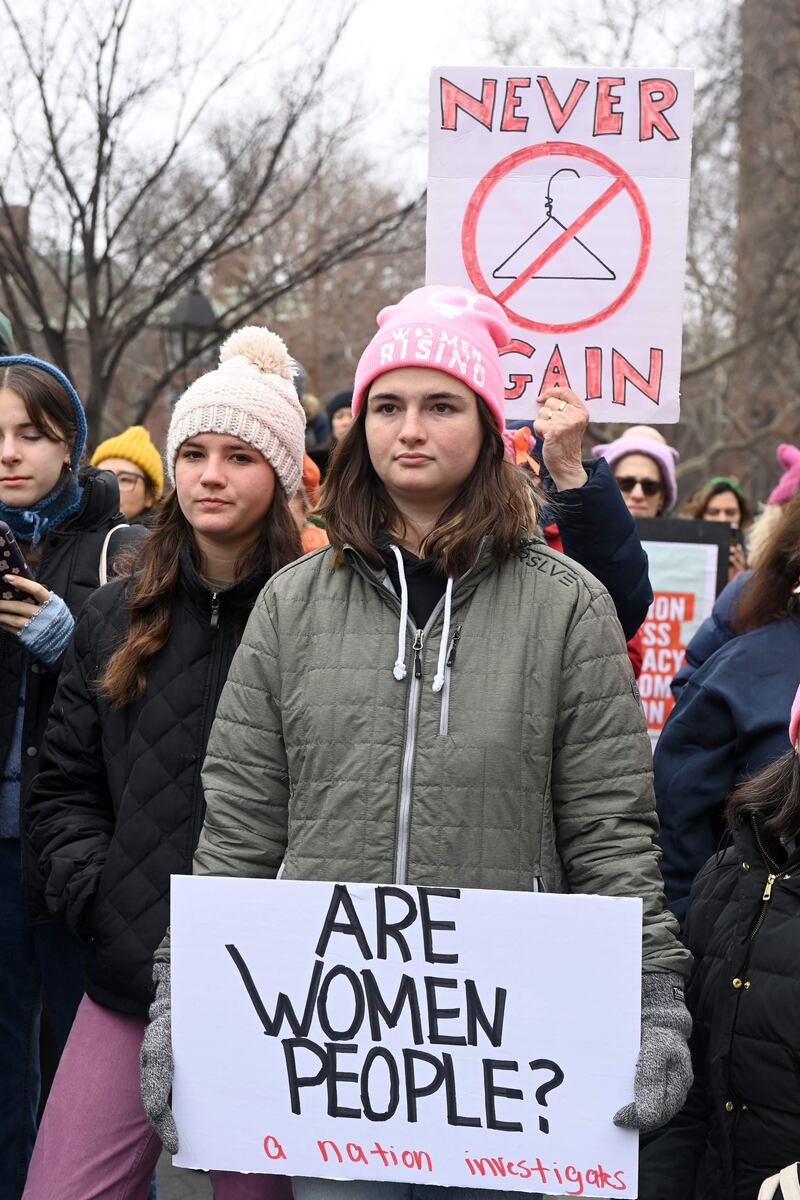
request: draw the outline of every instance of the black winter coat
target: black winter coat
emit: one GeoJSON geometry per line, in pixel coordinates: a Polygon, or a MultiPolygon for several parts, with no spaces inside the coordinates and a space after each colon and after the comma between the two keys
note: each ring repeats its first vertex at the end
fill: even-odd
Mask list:
{"type": "Polygon", "coordinates": [[[610,594],[626,639],[632,638],[644,621],[653,599],[647,555],[642,546],[634,519],[627,508],[608,464],[604,459],[582,463],[589,477],[583,487],[559,492],[551,489],[551,498],[555,505],[554,515],[565,554],[594,574],[610,594]]]}
{"type": "MultiPolygon", "coordinates": [[[[79,476],[84,489],[79,510],[62,526],[45,533],[37,580],[64,600],[73,615],[77,617],[87,599],[99,586],[100,559],[106,534],[126,521],[120,511],[118,486],[114,475],[87,467],[79,476]]],[[[48,667],[25,654],[19,640],[0,631],[0,753],[6,755],[13,736],[23,664],[27,662],[26,693],[22,746],[21,819],[26,916],[33,923],[51,919],[43,900],[42,881],[26,835],[28,819],[28,796],[39,765],[40,751],[62,661],[48,667]]],[[[131,539],[129,529],[122,528],[113,538],[107,552],[109,568],[115,556],[131,539]]]]}
{"type": "Polygon", "coordinates": [[[724,802],[735,785],[783,755],[789,749],[786,714],[790,711],[800,675],[800,617],[788,616],[729,640],[690,676],[668,718],[654,754],[654,781],[660,829],[659,840],[663,854],[661,867],[668,903],[679,921],[683,921],[693,879],[718,846],[724,829],[724,802]]]}
{"type": "Polygon", "coordinates": [[[755,1200],[762,1180],[800,1158],[800,852],[789,857],[753,823],[737,826],[734,841],[721,858],[710,859],[694,883],[684,936],[696,960],[686,997],[696,1023],[692,1040],[695,1083],[683,1111],[641,1149],[639,1200],[755,1200]]]}
{"type": "Polygon", "coordinates": [[[217,703],[232,658],[266,574],[243,582],[226,591],[211,592],[185,553],[171,633],[163,649],[148,663],[145,695],[124,708],[114,708],[92,687],[128,628],[128,580],[113,581],[87,602],[65,660],[46,737],[41,770],[31,794],[31,835],[46,881],[46,901],[87,944],[87,992],[94,1001],[118,1011],[145,1016],[152,997],[152,956],[168,927],[170,874],[189,873],[204,814],[200,772],[217,703]]]}

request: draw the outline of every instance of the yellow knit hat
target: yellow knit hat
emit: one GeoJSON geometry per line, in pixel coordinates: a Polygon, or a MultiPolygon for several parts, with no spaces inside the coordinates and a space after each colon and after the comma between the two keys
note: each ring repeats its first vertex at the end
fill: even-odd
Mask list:
{"type": "Polygon", "coordinates": [[[132,462],[141,468],[151,483],[153,492],[156,500],[160,499],[163,492],[164,475],[162,459],[145,428],[136,424],[117,436],[104,440],[95,450],[90,462],[94,466],[110,458],[121,458],[132,462]]]}

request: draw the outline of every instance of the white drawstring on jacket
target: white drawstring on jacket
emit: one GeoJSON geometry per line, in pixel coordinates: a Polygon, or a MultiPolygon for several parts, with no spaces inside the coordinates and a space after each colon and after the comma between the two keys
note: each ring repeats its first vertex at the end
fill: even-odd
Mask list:
{"type": "Polygon", "coordinates": [[[405,638],[408,619],[408,591],[401,552],[395,544],[391,548],[395,556],[397,563],[401,594],[401,609],[398,642],[398,654],[393,669],[394,678],[400,682],[406,677],[407,671],[405,664],[405,638]]]}
{"type": "Polygon", "coordinates": [[[436,674],[433,682],[432,689],[434,693],[440,692],[444,685],[445,678],[444,674],[446,661],[451,619],[453,581],[452,577],[448,577],[445,596],[444,621],[436,674]]]}
{"type": "MultiPolygon", "coordinates": [[[[401,608],[398,638],[398,653],[393,669],[393,674],[396,680],[401,681],[407,676],[407,670],[405,663],[405,639],[409,608],[408,599],[408,589],[401,551],[395,544],[391,548],[397,563],[401,597],[401,608]]],[[[451,621],[453,581],[452,577],[448,577],[445,594],[444,618],[442,635],[436,672],[432,687],[434,693],[440,692],[444,686],[446,662],[451,621]]]]}

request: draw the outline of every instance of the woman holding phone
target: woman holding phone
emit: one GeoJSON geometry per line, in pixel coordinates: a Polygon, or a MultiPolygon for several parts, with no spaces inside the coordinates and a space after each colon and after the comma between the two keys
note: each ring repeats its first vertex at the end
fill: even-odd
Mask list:
{"type": "MultiPolygon", "coordinates": [[[[87,944],[86,988],[48,1100],[25,1188],[25,1200],[143,1199],[162,1147],[147,1120],[139,1093],[139,1052],[152,992],[152,957],[169,924],[169,875],[189,872],[204,813],[200,771],[218,698],[253,604],[270,575],[301,555],[300,538],[288,504],[302,477],[305,418],[292,382],[294,365],[280,337],[253,326],[233,333],[221,348],[219,368],[194,381],[175,406],[167,438],[167,466],[175,489],[159,508],[133,573],[101,590],[81,617],[63,670],[32,799],[32,836],[46,881],[46,901],[87,944]]],[[[211,1181],[217,1200],[286,1200],[289,1184],[274,1177],[213,1172],[211,1181]]]]}
{"type": "Polygon", "coordinates": [[[0,959],[4,965],[0,978],[0,1198],[14,1200],[20,1197],[35,1136],[40,1085],[38,1035],[43,992],[57,1042],[63,1047],[82,992],[82,951],[61,921],[54,922],[43,902],[41,878],[26,843],[27,799],[38,767],[39,752],[64,653],[80,608],[99,584],[101,565],[108,557],[110,543],[125,540],[125,531],[111,539],[110,532],[123,523],[116,480],[91,468],[79,469],[87,432],[84,410],[72,384],[56,366],[28,355],[0,357],[0,519],[9,530],[0,559],[7,567],[0,582],[0,766],[0,959]]]}

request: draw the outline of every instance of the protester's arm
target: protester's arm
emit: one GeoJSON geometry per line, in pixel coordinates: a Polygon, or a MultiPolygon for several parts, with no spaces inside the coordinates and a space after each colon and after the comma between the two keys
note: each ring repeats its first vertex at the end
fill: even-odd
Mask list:
{"type": "Polygon", "coordinates": [[[285,852],[289,793],[288,769],[282,735],[279,639],[267,603],[267,593],[262,593],[255,605],[222,692],[210,738],[202,776],[207,810],[194,860],[194,873],[273,878],[276,874],[285,852]]]}
{"type": "Polygon", "coordinates": [[[647,556],[641,544],[633,517],[627,508],[607,462],[603,458],[584,464],[589,479],[580,489],[571,489],[557,494],[556,518],[565,554],[585,567],[600,581],[610,594],[626,639],[630,639],[643,623],[653,599],[647,556]]]}
{"type": "Polygon", "coordinates": [[[538,398],[541,408],[533,429],[541,440],[542,484],[553,504],[564,553],[587,569],[600,581],[610,594],[626,639],[630,639],[643,622],[653,598],[648,571],[648,562],[635,526],[606,460],[581,462],[582,438],[588,423],[588,410],[577,394],[566,388],[549,388],[538,398]]]}
{"type": "Polygon", "coordinates": [[[101,726],[95,682],[97,669],[96,642],[103,620],[89,601],[77,622],[74,639],[66,654],[49,719],[39,770],[27,803],[29,834],[45,878],[45,899],[51,911],[62,913],[75,932],[83,932],[84,918],[99,881],[114,826],[114,815],[109,795],[103,755],[101,726]]]}
{"type": "MultiPolygon", "coordinates": [[[[658,817],[661,825],[659,840],[663,851],[662,870],[668,902],[679,920],[683,919],[693,881],[703,865],[716,851],[722,806],[734,783],[736,728],[732,713],[723,693],[709,677],[709,665],[690,680],[664,726],[655,752],[654,765],[658,817]]],[[[719,663],[715,675],[722,669],[719,663]]]]}
{"type": "Polygon", "coordinates": [[[641,706],[636,696],[624,644],[612,603],[604,591],[580,598],[565,645],[552,768],[552,796],[559,851],[573,892],[641,897],[643,901],[643,970],[688,973],[691,958],[678,939],[677,923],[666,907],[656,842],[657,824],[652,783],[650,746],[641,706]]]}

